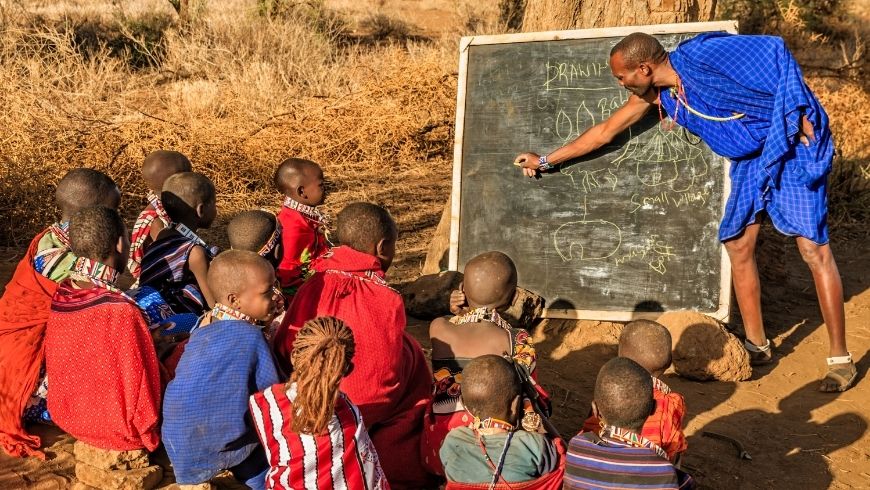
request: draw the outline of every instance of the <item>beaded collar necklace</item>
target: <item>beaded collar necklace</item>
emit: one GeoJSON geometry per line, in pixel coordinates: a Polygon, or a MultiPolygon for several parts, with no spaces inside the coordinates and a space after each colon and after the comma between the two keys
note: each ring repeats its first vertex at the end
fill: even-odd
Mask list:
{"type": "Polygon", "coordinates": [[[605,424],[600,433],[600,437],[606,438],[627,444],[632,447],[653,449],[657,455],[667,460],[667,453],[659,446],[640,435],[632,431],[605,424]]]}
{"type": "Polygon", "coordinates": [[[268,256],[277,246],[281,238],[282,228],[280,223],[276,218],[276,227],[270,237],[264,245],[260,249],[257,253],[261,256],[264,257],[268,256]]]}
{"type": "Polygon", "coordinates": [[[108,290],[114,293],[118,294],[135,303],[132,298],[115,286],[120,273],[115,269],[103,263],[84,257],[78,257],[70,271],[70,276],[73,280],[89,282],[95,286],[108,290]]]}
{"type": "Polygon", "coordinates": [[[256,320],[252,317],[221,303],[216,302],[211,312],[213,319],[217,321],[226,320],[240,320],[252,324],[257,324],[256,320]]]}
{"type": "Polygon", "coordinates": [[[174,228],[187,239],[204,248],[209,256],[213,258],[219,253],[217,247],[209,247],[202,238],[201,238],[192,230],[182,223],[177,223],[174,228]]]}
{"type": "Polygon", "coordinates": [[[158,196],[153,192],[149,190],[147,193],[146,198],[156,213],[158,218],[167,226],[171,226],[172,221],[165,209],[159,196],[158,196]]]}
{"type": "Polygon", "coordinates": [[[485,321],[493,323],[505,330],[510,332],[512,329],[511,325],[499,315],[495,309],[484,307],[480,307],[467,312],[459,316],[453,317],[450,322],[457,325],[468,323],[475,323],[485,321]]]}
{"type": "Polygon", "coordinates": [[[54,234],[57,238],[66,248],[70,248],[69,233],[69,221],[63,221],[54,224],[49,227],[49,231],[54,234]]]}
{"type": "Polygon", "coordinates": [[[326,222],[326,218],[324,214],[313,206],[306,205],[295,200],[289,196],[285,196],[283,203],[283,206],[290,209],[295,210],[307,217],[322,224],[326,222]]]}

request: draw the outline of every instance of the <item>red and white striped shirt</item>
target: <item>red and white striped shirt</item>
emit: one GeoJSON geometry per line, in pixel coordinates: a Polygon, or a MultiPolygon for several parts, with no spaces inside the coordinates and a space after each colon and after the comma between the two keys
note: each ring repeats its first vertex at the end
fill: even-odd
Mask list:
{"type": "Polygon", "coordinates": [[[301,434],[291,431],[291,421],[294,414],[293,403],[296,397],[296,383],[288,391],[285,384],[276,384],[250,397],[249,404],[257,432],[271,466],[266,479],[266,489],[307,490],[335,489],[340,490],[389,490],[389,485],[382,471],[376,450],[370,439],[358,409],[342,392],[338,398],[333,418],[328,425],[327,432],[321,435],[301,434]]]}

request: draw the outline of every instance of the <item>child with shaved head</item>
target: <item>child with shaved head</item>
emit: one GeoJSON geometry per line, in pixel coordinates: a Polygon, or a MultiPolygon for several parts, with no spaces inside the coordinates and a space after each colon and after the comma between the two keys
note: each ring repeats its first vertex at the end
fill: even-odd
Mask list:
{"type": "Polygon", "coordinates": [[[38,234],[32,241],[24,257],[19,263],[0,300],[0,398],[8,403],[0,413],[0,447],[10,455],[22,457],[31,455],[44,456],[38,449],[40,442],[38,437],[25,432],[22,421],[22,415],[29,421],[51,421],[46,410],[44,372],[44,334],[52,299],[59,282],[67,278],[76,258],[70,247],[68,232],[70,218],[79,210],[98,205],[114,209],[118,208],[121,198],[119,189],[111,178],[97,170],[77,168],[70,171],[58,182],[55,193],[56,203],[61,213],[61,219],[38,234]]]}
{"type": "Polygon", "coordinates": [[[323,172],[318,164],[309,160],[292,158],[282,161],[274,175],[274,185],[284,196],[283,206],[277,216],[282,228],[283,256],[277,268],[277,274],[286,296],[291,297],[310,274],[310,263],[328,251],[329,244],[326,238],[326,229],[325,216],[316,208],[325,201],[323,172]]]}
{"type": "Polygon", "coordinates": [[[467,363],[463,371],[462,398],[465,409],[473,418],[471,422],[450,431],[440,450],[440,457],[444,464],[444,471],[449,483],[477,484],[505,482],[510,483],[520,483],[536,479],[554,470],[559,460],[556,448],[544,434],[521,429],[522,397],[522,386],[513,363],[498,355],[487,354],[476,358],[467,363]]]}
{"type": "Polygon", "coordinates": [[[164,228],[171,226],[171,220],[164,208],[160,196],[164,183],[171,176],[179,173],[191,171],[191,163],[185,155],[177,151],[157,150],[148,154],[143,162],[142,175],[147,187],[147,206],[139,215],[134,225],[131,237],[131,249],[128,268],[134,279],[139,279],[141,272],[141,262],[147,249],[164,228]]]}
{"type": "Polygon", "coordinates": [[[596,380],[594,391],[593,412],[601,420],[602,428],[600,433],[582,432],[571,439],[567,462],[567,473],[563,482],[565,489],[617,488],[660,489],[679,489],[694,488],[694,482],[691,477],[673,466],[663,448],[640,435],[645,422],[655,410],[656,403],[653,397],[653,381],[646,369],[631,359],[618,357],[607,362],[601,369],[596,380]]]}
{"type": "Polygon", "coordinates": [[[215,300],[210,290],[207,278],[209,263],[216,251],[208,246],[196,233],[198,229],[210,227],[217,214],[215,188],[210,179],[203,174],[192,172],[181,172],[166,178],[161,196],[163,206],[173,225],[162,230],[143,257],[140,286],[152,288],[158,292],[174,313],[200,315],[213,305],[215,300]]]}
{"type": "Polygon", "coordinates": [[[71,249],[78,257],[67,279],[61,283],[53,299],[45,338],[46,374],[49,382],[48,408],[55,423],[77,439],[103,450],[126,451],[155,450],[159,443],[158,423],[161,393],[160,369],[148,325],[134,300],[118,289],[116,282],[127,261],[129,246],[125,224],[116,210],[100,207],[91,207],[77,212],[70,220],[69,235],[71,249]]]}
{"type": "MultiPolygon", "coordinates": [[[[512,260],[504,253],[493,251],[477,255],[466,264],[463,283],[460,288],[468,305],[467,310],[452,319],[438,318],[431,323],[429,332],[432,345],[432,368],[434,376],[434,402],[427,417],[422,450],[426,467],[433,473],[444,474],[438,452],[448,432],[456,427],[467,426],[469,421],[462,399],[464,367],[474,358],[484,355],[502,355],[515,362],[527,373],[530,384],[535,376],[536,354],[527,331],[513,327],[499,315],[498,310],[507,307],[511,304],[517,285],[517,270],[512,260]]],[[[540,420],[531,403],[524,403],[524,414],[528,413],[525,425],[532,431],[540,420]]]]}
{"type": "MultiPolygon", "coordinates": [[[[672,342],[670,332],[662,325],[652,320],[634,320],[625,326],[619,340],[618,356],[633,360],[646,369],[652,378],[654,398],[656,402],[655,412],[648,417],[642,428],[641,435],[664,449],[668,457],[673,463],[678,464],[680,456],[687,448],[687,441],[683,432],[682,423],[686,410],[685,402],[683,396],[673,391],[660,378],[666,369],[671,365],[672,355],[672,342]]],[[[588,418],[583,427],[583,431],[598,432],[601,428],[599,420],[594,414],[588,418]]]]}
{"type": "Polygon", "coordinates": [[[264,488],[268,462],[256,434],[247,406],[249,396],[280,381],[262,330],[280,310],[281,294],[277,288],[274,270],[267,261],[253,252],[230,250],[220,254],[212,263],[207,275],[215,300],[210,323],[193,330],[176,370],[176,376],[167,387],[163,408],[163,437],[177,482],[182,486],[206,483],[222,470],[230,470],[238,480],[253,488],[264,488]]]}
{"type": "Polygon", "coordinates": [[[381,465],[392,488],[426,488],[430,482],[419,458],[420,436],[425,408],[430,399],[431,374],[419,344],[405,333],[406,321],[402,296],[388,285],[385,275],[393,260],[398,235],[395,223],[387,210],[370,203],[351,203],[340,212],[337,219],[337,233],[340,245],[311,265],[315,274],[299,288],[276,335],[274,344],[279,363],[291,370],[293,345],[297,332],[307,321],[320,316],[332,316],[341,320],[351,328],[355,337],[356,351],[353,371],[342,380],[341,388],[360,409],[380,458],[381,465]]]}
{"type": "Polygon", "coordinates": [[[282,227],[280,222],[274,214],[261,210],[250,210],[240,213],[231,220],[227,227],[227,234],[231,249],[249,251],[254,252],[268,260],[273,266],[277,268],[282,259],[283,254],[282,235],[282,227]]]}

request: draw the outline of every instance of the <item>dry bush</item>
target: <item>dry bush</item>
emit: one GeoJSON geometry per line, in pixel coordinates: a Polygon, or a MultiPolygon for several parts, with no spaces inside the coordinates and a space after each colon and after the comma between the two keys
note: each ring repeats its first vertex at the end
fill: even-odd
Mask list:
{"type": "Polygon", "coordinates": [[[384,204],[395,214],[404,237],[399,247],[409,267],[422,260],[429,231],[436,223],[449,186],[453,107],[456,89],[452,48],[443,45],[411,43],[367,49],[337,45],[331,35],[290,16],[268,19],[246,12],[209,12],[207,21],[166,29],[159,67],[134,71],[127,57],[117,56],[105,45],[81,52],[72,32],[58,30],[53,22],[5,29],[2,34],[0,80],[0,123],[4,128],[0,151],[3,174],[0,204],[7,226],[0,234],[1,243],[21,246],[42,227],[57,218],[51,196],[54,183],[70,168],[82,165],[107,171],[124,191],[123,211],[130,220],[143,207],[144,187],[138,172],[143,156],[155,148],[174,148],[190,156],[196,169],[212,177],[218,189],[221,219],[205,236],[223,244],[223,223],[236,212],[253,207],[277,208],[280,200],[270,183],[275,164],[290,155],[311,158],[322,164],[332,191],[325,208],[333,213],[350,200],[367,200],[384,204]]]}

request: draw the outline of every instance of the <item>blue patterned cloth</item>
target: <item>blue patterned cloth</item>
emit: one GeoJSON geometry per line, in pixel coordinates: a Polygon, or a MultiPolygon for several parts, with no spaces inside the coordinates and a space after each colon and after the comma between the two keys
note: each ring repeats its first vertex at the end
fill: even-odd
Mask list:
{"type": "Polygon", "coordinates": [[[165,336],[191,332],[198,323],[200,319],[197,315],[190,313],[183,313],[175,314],[170,306],[162,296],[159,291],[149,286],[144,286],[128,292],[134,299],[141,310],[145,312],[149,326],[152,330],[162,325],[166,325],[166,329],[161,332],[161,336],[165,336]]]}
{"type": "Polygon", "coordinates": [[[720,33],[704,33],[682,43],[670,54],[670,62],[682,81],[686,99],[692,108],[710,116],[727,117],[737,113],[746,114],[743,118],[725,122],[710,121],[692,114],[669,93],[662,92],[660,99],[663,108],[676,122],[702,138],[715,152],[731,160],[731,191],[720,227],[719,238],[723,241],[736,237],[750,224],[754,223],[759,212],[766,211],[777,229],[784,234],[802,236],[820,244],[828,243],[827,214],[827,176],[831,169],[834,147],[827,114],[804,81],[801,70],[781,38],[772,36],[751,36],[720,33]],[[807,147],[797,141],[800,120],[803,115],[813,124],[816,140],[807,147]]]}
{"type": "MultiPolygon", "coordinates": [[[[260,329],[243,321],[230,320],[217,322],[194,330],[178,365],[175,378],[168,386],[164,397],[162,438],[175,472],[176,481],[180,484],[193,484],[206,482],[223,469],[232,469],[244,462],[249,468],[253,463],[247,460],[258,447],[259,443],[248,409],[248,396],[279,382],[271,352],[260,329]]],[[[249,471],[250,475],[269,468],[265,456],[262,452],[255,469],[249,471]]]]}

